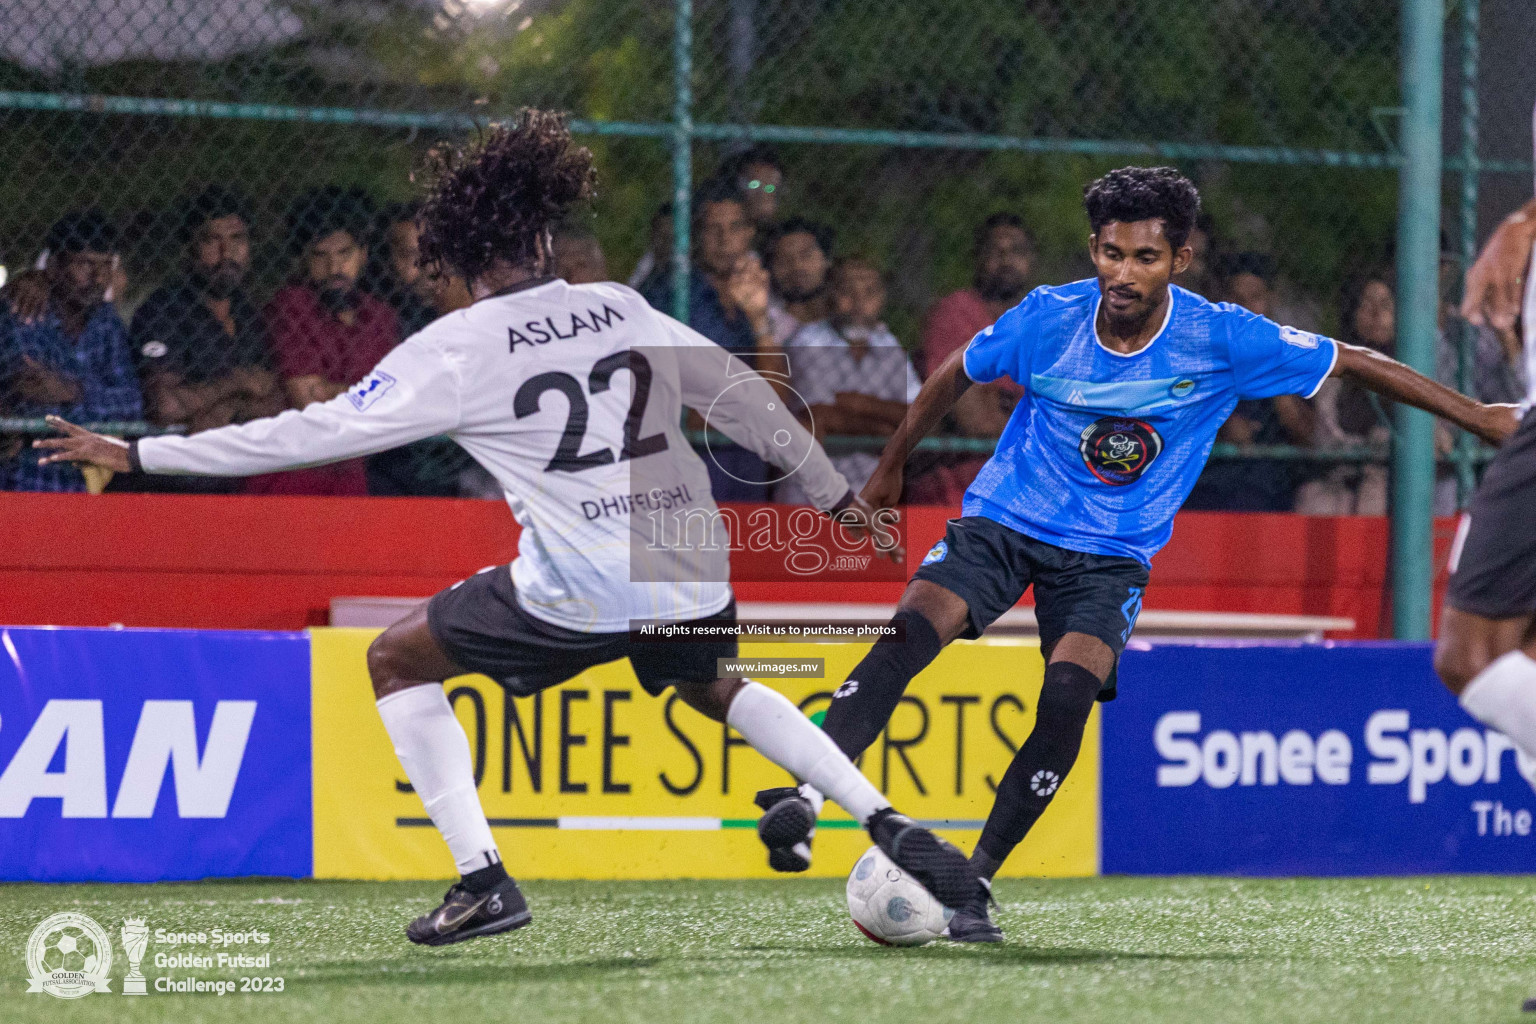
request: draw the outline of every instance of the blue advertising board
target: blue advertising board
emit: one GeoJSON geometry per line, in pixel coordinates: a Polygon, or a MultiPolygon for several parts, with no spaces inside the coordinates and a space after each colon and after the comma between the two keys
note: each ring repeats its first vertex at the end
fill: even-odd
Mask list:
{"type": "Polygon", "coordinates": [[[306,633],[161,630],[5,628],[0,629],[0,879],[46,881],[141,881],[263,875],[301,877],[312,873],[310,643],[306,633]]]}
{"type": "Polygon", "coordinates": [[[1120,667],[1120,698],[1104,707],[1102,739],[1102,870],[1106,873],[1164,874],[1329,875],[1536,871],[1535,765],[1517,753],[1506,737],[1469,717],[1437,679],[1432,668],[1432,645],[1363,642],[1315,644],[1156,644],[1127,651],[1120,667]]]}

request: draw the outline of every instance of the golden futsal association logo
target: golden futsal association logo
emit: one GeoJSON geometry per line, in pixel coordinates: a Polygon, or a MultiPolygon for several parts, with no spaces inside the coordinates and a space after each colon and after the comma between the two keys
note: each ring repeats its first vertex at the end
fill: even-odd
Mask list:
{"type": "Polygon", "coordinates": [[[29,973],[29,993],[46,993],[59,998],[76,999],[97,992],[109,992],[113,952],[109,934],[91,918],[76,912],[65,912],[49,916],[35,928],[29,939],[26,950],[26,961],[29,973]]]}

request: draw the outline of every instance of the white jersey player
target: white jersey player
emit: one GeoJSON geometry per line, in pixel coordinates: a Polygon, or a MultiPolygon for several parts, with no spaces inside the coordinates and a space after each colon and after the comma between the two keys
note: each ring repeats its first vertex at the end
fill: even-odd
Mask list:
{"type": "Polygon", "coordinates": [[[539,692],[598,664],[628,658],[643,688],[654,695],[671,686],[690,706],[737,729],[760,753],[825,793],[866,825],[877,843],[948,906],[955,906],[979,884],[964,854],[892,809],[835,744],[785,697],[751,680],[717,677],[717,660],[737,654],[726,547],[697,532],[668,540],[657,528],[666,521],[711,524],[715,510],[704,465],[680,431],[684,406],[694,408],[733,440],[792,473],[812,500],[858,532],[870,527],[869,511],[764,380],[722,348],[654,310],[632,290],[618,285],[579,285],[543,276],[551,226],[592,188],[591,155],[573,144],[561,117],[527,110],[515,125],[493,129],[468,152],[442,155],[421,214],[423,256],[466,278],[477,301],[405,340],[356,386],[331,401],[183,438],[147,438],[130,445],[57,421],[66,436],[39,442],[52,458],[157,473],[249,475],[358,457],[445,433],[497,478],[522,529],[517,560],[444,590],[377,638],[367,656],[378,708],[404,769],[463,874],[439,907],[409,923],[410,940],[437,946],[522,927],[531,919],[526,902],[506,870],[478,799],[467,740],[445,697],[441,681],[468,671],[488,674],[516,697],[539,692]],[[661,642],[633,639],[633,621],[699,622],[693,637],[661,642]]]}
{"type": "Polygon", "coordinates": [[[1536,404],[1536,274],[1531,273],[1536,236],[1536,202],[1535,198],[1507,218],[1493,234],[1467,276],[1461,313],[1471,324],[1492,326],[1513,356],[1522,345],[1527,388],[1519,426],[1488,467],[1461,522],[1451,553],[1451,573],[1435,656],[1436,671],[1470,714],[1489,726],[1504,732],[1519,748],[1522,773],[1536,787],[1536,415],[1529,410],[1536,404]]]}

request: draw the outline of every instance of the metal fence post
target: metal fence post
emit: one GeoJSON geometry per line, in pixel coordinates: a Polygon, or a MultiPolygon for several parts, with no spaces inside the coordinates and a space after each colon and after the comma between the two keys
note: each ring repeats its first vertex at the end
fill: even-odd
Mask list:
{"type": "Polygon", "coordinates": [[[672,258],[673,316],[683,322],[688,323],[690,276],[692,170],[691,149],[693,135],[691,78],[692,68],[692,0],[675,0],[673,61],[674,93],[672,133],[673,213],[674,239],[672,258]]]}
{"type": "MultiPolygon", "coordinates": [[[[1441,186],[1443,35],[1444,0],[1403,0],[1401,87],[1404,111],[1401,124],[1397,256],[1397,357],[1426,375],[1434,376],[1438,325],[1438,269],[1441,186]]],[[[1432,568],[1432,508],[1435,468],[1433,418],[1421,411],[1399,405],[1393,457],[1392,502],[1392,576],[1394,636],[1399,639],[1428,639],[1431,630],[1432,568]]]]}
{"type": "MultiPolygon", "coordinates": [[[[1459,230],[1458,248],[1463,276],[1476,258],[1477,209],[1479,186],[1478,147],[1480,110],[1478,92],[1480,49],[1479,37],[1480,17],[1480,0],[1461,0],[1461,152],[1459,230]]],[[[1464,321],[1459,321],[1458,383],[1463,393],[1475,396],[1474,368],[1478,328],[1464,321]]],[[[1461,457],[1457,464],[1459,505],[1464,506],[1470,498],[1476,478],[1471,457],[1477,446],[1476,438],[1463,431],[1458,438],[1458,453],[1461,457]]]]}

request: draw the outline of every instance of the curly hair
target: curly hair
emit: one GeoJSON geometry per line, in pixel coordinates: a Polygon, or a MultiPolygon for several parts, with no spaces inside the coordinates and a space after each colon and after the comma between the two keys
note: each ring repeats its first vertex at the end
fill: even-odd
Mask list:
{"type": "Polygon", "coordinates": [[[1164,232],[1175,252],[1183,247],[1196,224],[1200,209],[1200,196],[1194,184],[1177,170],[1170,167],[1126,167],[1112,171],[1084,187],[1084,204],[1093,231],[1096,235],[1105,224],[1116,221],[1126,223],[1157,218],[1164,222],[1164,232]]]}
{"type": "Polygon", "coordinates": [[[438,146],[428,156],[429,184],[418,215],[422,264],[443,268],[470,281],[482,276],[498,259],[519,267],[537,263],[541,240],[551,228],[561,222],[570,206],[594,196],[596,179],[591,151],[573,144],[565,116],[528,108],[511,124],[492,125],[478,140],[464,147],[438,146]]]}

